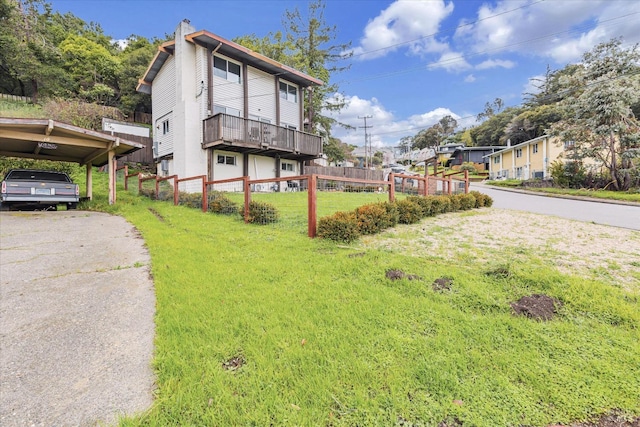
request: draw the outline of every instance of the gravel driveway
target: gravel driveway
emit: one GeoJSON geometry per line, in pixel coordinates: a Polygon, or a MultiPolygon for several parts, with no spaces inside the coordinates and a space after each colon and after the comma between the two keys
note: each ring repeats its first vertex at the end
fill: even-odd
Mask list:
{"type": "Polygon", "coordinates": [[[151,405],[154,380],[151,364],[153,350],[155,299],[153,285],[150,275],[150,259],[142,239],[134,228],[121,217],[101,213],[77,211],[53,211],[49,212],[0,212],[0,426],[78,426],[114,424],[119,416],[143,411],[151,405]]]}

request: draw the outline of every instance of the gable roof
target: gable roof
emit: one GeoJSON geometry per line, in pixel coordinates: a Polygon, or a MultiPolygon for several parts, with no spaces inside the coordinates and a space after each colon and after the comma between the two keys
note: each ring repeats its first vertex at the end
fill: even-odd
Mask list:
{"type": "MultiPolygon", "coordinates": [[[[220,54],[247,64],[268,73],[281,76],[287,80],[304,87],[324,85],[322,81],[249,49],[234,42],[225,39],[206,30],[202,30],[185,35],[185,40],[203,47],[211,49],[220,54]]],[[[166,61],[175,51],[175,40],[164,43],[158,47],[158,51],[137,86],[136,90],[145,93],[151,93],[151,84],[166,61]]]]}
{"type": "Polygon", "coordinates": [[[529,140],[520,143],[515,145],[503,147],[503,149],[494,152],[483,157],[491,157],[495,155],[503,153],[525,145],[527,145],[540,140],[544,139],[549,138],[549,135],[542,135],[542,136],[529,140]]]}

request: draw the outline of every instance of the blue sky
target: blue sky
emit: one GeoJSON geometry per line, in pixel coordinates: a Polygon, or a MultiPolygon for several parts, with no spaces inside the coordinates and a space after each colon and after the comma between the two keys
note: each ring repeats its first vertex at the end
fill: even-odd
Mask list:
{"type": "MultiPolygon", "coordinates": [[[[354,54],[350,70],[334,77],[348,106],[335,118],[358,128],[364,124],[358,116],[371,115],[368,123],[374,146],[392,146],[404,136],[416,134],[419,130],[432,125],[445,115],[451,115],[458,120],[460,128],[476,125],[475,116],[483,110],[486,102],[501,98],[507,107],[521,104],[523,93],[534,91],[530,79],[543,76],[547,67],[558,69],[569,63],[578,62],[585,51],[614,37],[622,37],[626,46],[640,42],[640,1],[636,0],[402,0],[398,1],[360,0],[326,0],[325,22],[337,26],[338,43],[351,42],[354,54]]],[[[172,33],[182,19],[189,19],[198,30],[207,30],[228,39],[247,34],[261,36],[283,29],[282,20],[285,10],[299,9],[304,14],[307,9],[307,1],[278,0],[272,1],[248,0],[225,1],[165,0],[52,0],[53,9],[62,13],[71,12],[85,21],[99,23],[106,34],[118,40],[134,34],[152,38],[172,33]]],[[[349,144],[364,145],[364,131],[360,128],[348,131],[336,128],[334,134],[349,144]]]]}

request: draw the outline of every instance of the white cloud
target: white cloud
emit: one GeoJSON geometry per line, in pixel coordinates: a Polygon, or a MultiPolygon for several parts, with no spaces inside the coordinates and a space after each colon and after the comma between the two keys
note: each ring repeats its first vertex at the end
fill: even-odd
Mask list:
{"type": "Polygon", "coordinates": [[[466,76],[464,80],[465,83],[472,83],[476,81],[477,80],[475,76],[472,74],[470,74],[466,76]]]}
{"type": "Polygon", "coordinates": [[[454,38],[456,42],[466,45],[474,54],[490,54],[497,51],[502,52],[506,51],[552,58],[560,64],[577,60],[583,53],[599,43],[609,41],[612,37],[622,36],[627,44],[631,44],[640,41],[640,21],[637,14],[640,10],[640,2],[620,0],[592,0],[587,2],[573,1],[549,1],[534,3],[527,7],[528,0],[511,1],[501,0],[493,5],[485,4],[478,9],[476,23],[458,28],[454,38]]]}
{"type": "Polygon", "coordinates": [[[527,82],[523,87],[523,94],[536,94],[540,92],[540,88],[538,86],[540,85],[541,81],[544,81],[545,77],[544,75],[537,75],[530,77],[527,82]]]}
{"type": "Polygon", "coordinates": [[[452,72],[461,72],[472,68],[472,66],[466,61],[464,57],[461,53],[453,52],[446,52],[441,55],[438,61],[430,63],[427,67],[431,70],[441,68],[447,71],[452,72]]]}
{"type": "Polygon", "coordinates": [[[367,130],[371,135],[372,145],[376,147],[391,146],[397,145],[400,139],[405,136],[413,136],[422,129],[432,126],[448,114],[457,120],[460,128],[471,125],[467,120],[449,109],[442,107],[420,114],[416,114],[404,119],[398,119],[375,98],[369,100],[360,98],[356,96],[344,96],[345,108],[338,114],[329,114],[340,122],[353,126],[353,130],[346,130],[336,126],[333,130],[334,137],[341,139],[344,143],[360,146],[364,146],[364,131],[361,127],[365,123],[360,117],[367,115],[372,116],[367,121],[367,126],[373,126],[367,130]]]}
{"type": "Polygon", "coordinates": [[[396,50],[402,46],[408,47],[411,53],[419,55],[428,52],[444,52],[447,48],[447,44],[436,40],[435,35],[438,31],[442,21],[454,11],[453,1],[446,4],[444,0],[425,1],[395,1],[375,18],[368,23],[364,30],[364,35],[361,39],[359,45],[354,48],[353,52],[357,59],[365,60],[384,56],[388,53],[396,50]]]}
{"type": "Polygon", "coordinates": [[[513,68],[516,64],[515,62],[508,60],[496,60],[490,59],[485,61],[475,66],[476,69],[481,70],[489,69],[494,68],[501,67],[507,69],[513,68]]]}

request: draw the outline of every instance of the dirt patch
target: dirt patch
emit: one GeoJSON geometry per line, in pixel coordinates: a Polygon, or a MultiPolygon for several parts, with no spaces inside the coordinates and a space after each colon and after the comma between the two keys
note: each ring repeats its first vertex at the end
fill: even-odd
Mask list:
{"type": "Polygon", "coordinates": [[[365,256],[366,253],[364,252],[360,252],[356,253],[353,253],[348,255],[349,258],[357,258],[365,256]]]}
{"type": "Polygon", "coordinates": [[[441,277],[437,279],[432,283],[432,287],[434,291],[439,291],[439,292],[452,290],[451,289],[453,284],[453,279],[446,277],[441,277]]]}
{"type": "Polygon", "coordinates": [[[361,238],[363,248],[372,247],[401,252],[420,257],[426,256],[435,261],[481,264],[506,265],[515,262],[528,262],[532,257],[543,260],[546,265],[557,268],[561,272],[606,282],[632,292],[640,292],[640,236],[638,231],[565,219],[552,216],[492,208],[436,216],[424,219],[420,223],[411,225],[399,225],[382,233],[361,238]]]}
{"type": "Polygon", "coordinates": [[[537,320],[548,321],[552,319],[562,305],[560,301],[555,298],[540,294],[532,294],[534,295],[521,297],[517,302],[511,303],[511,305],[516,315],[522,315],[537,320]]]}
{"type": "Polygon", "coordinates": [[[566,426],[559,424],[551,425],[547,427],[640,427],[640,417],[630,418],[624,417],[622,413],[614,412],[604,415],[595,420],[584,423],[574,423],[566,426]]]}
{"type": "Polygon", "coordinates": [[[224,362],[223,361],[222,368],[230,371],[234,371],[242,367],[246,362],[245,357],[241,355],[237,355],[233,357],[224,362]]]}
{"type": "Polygon", "coordinates": [[[393,269],[392,270],[388,270],[385,275],[387,279],[394,280],[406,279],[409,280],[422,280],[422,277],[412,274],[407,274],[401,270],[397,270],[393,269]]]}

